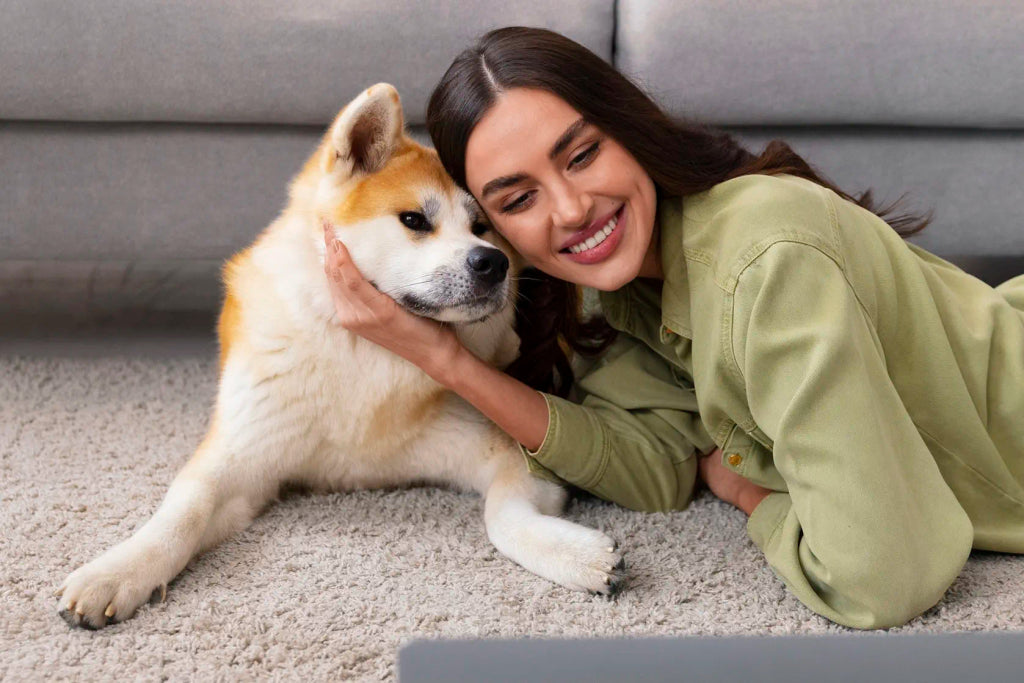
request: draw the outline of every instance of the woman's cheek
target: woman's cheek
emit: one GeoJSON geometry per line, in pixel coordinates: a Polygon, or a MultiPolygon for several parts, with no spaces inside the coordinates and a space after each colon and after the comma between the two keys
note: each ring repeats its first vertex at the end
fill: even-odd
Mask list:
{"type": "Polygon", "coordinates": [[[534,230],[530,230],[528,226],[519,225],[517,221],[509,219],[506,223],[499,231],[512,246],[515,250],[525,257],[529,258],[535,254],[539,242],[534,230]]]}

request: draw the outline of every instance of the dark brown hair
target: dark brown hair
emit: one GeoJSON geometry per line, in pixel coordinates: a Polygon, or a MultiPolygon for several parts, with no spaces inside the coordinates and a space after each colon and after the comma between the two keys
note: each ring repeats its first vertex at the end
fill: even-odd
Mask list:
{"type": "MultiPolygon", "coordinates": [[[[560,97],[587,120],[622,145],[652,178],[659,196],[681,196],[702,192],[723,181],[747,174],[789,174],[809,179],[885,219],[903,238],[924,228],[932,218],[910,215],[888,217],[902,200],[902,196],[885,208],[875,209],[870,189],[855,197],[842,192],[781,140],[772,140],[757,157],[738,144],[728,133],[694,121],[672,119],[632,81],[585,47],[560,34],[540,28],[508,27],[491,31],[457,56],[431,94],[427,112],[427,128],[446,171],[466,190],[465,155],[469,134],[503,90],[519,87],[542,89],[560,97]]],[[[601,318],[581,319],[579,287],[530,268],[520,278],[517,329],[522,340],[520,358],[506,371],[537,389],[565,396],[574,380],[567,354],[570,348],[588,354],[600,352],[614,339],[615,331],[601,318]]]]}

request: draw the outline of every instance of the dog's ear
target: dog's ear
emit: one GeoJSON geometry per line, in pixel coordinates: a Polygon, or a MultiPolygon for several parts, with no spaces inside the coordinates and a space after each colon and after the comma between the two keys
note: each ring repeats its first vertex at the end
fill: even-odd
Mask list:
{"type": "Polygon", "coordinates": [[[323,161],[323,170],[328,173],[338,175],[340,179],[346,179],[352,175],[373,173],[383,167],[391,157],[402,134],[404,125],[403,111],[397,90],[389,83],[378,83],[367,89],[342,109],[329,129],[323,161]]]}

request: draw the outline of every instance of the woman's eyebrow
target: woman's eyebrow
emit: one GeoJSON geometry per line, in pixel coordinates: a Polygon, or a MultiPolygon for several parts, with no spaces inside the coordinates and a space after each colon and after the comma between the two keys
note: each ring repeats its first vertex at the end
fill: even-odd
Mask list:
{"type": "MultiPolygon", "coordinates": [[[[564,149],[570,145],[587,123],[586,119],[581,117],[567,128],[554,144],[548,154],[549,159],[555,159],[564,149]]],[[[484,185],[481,192],[481,199],[485,198],[491,193],[517,184],[526,178],[525,174],[514,174],[493,179],[484,185]]]]}
{"type": "Polygon", "coordinates": [[[581,117],[568,128],[558,139],[553,146],[549,153],[549,159],[554,160],[574,139],[578,135],[580,131],[586,124],[586,120],[581,117]]]}
{"type": "Polygon", "coordinates": [[[510,176],[503,176],[489,181],[483,188],[481,194],[481,199],[485,198],[490,194],[497,191],[517,184],[527,177],[523,174],[518,174],[510,176]]]}

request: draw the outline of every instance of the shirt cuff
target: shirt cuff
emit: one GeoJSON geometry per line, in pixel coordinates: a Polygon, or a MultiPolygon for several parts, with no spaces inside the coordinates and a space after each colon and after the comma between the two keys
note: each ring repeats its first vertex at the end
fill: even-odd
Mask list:
{"type": "Polygon", "coordinates": [[[521,444],[520,449],[532,474],[560,483],[568,482],[586,490],[593,486],[603,474],[607,459],[604,440],[600,425],[589,413],[587,409],[573,402],[539,391],[545,400],[548,410],[548,427],[541,445],[536,451],[531,451],[521,444]]]}
{"type": "Polygon", "coordinates": [[[769,546],[775,533],[785,519],[791,507],[791,500],[787,492],[772,492],[761,501],[752,512],[747,522],[747,531],[749,536],[762,551],[767,554],[769,546]]]}

